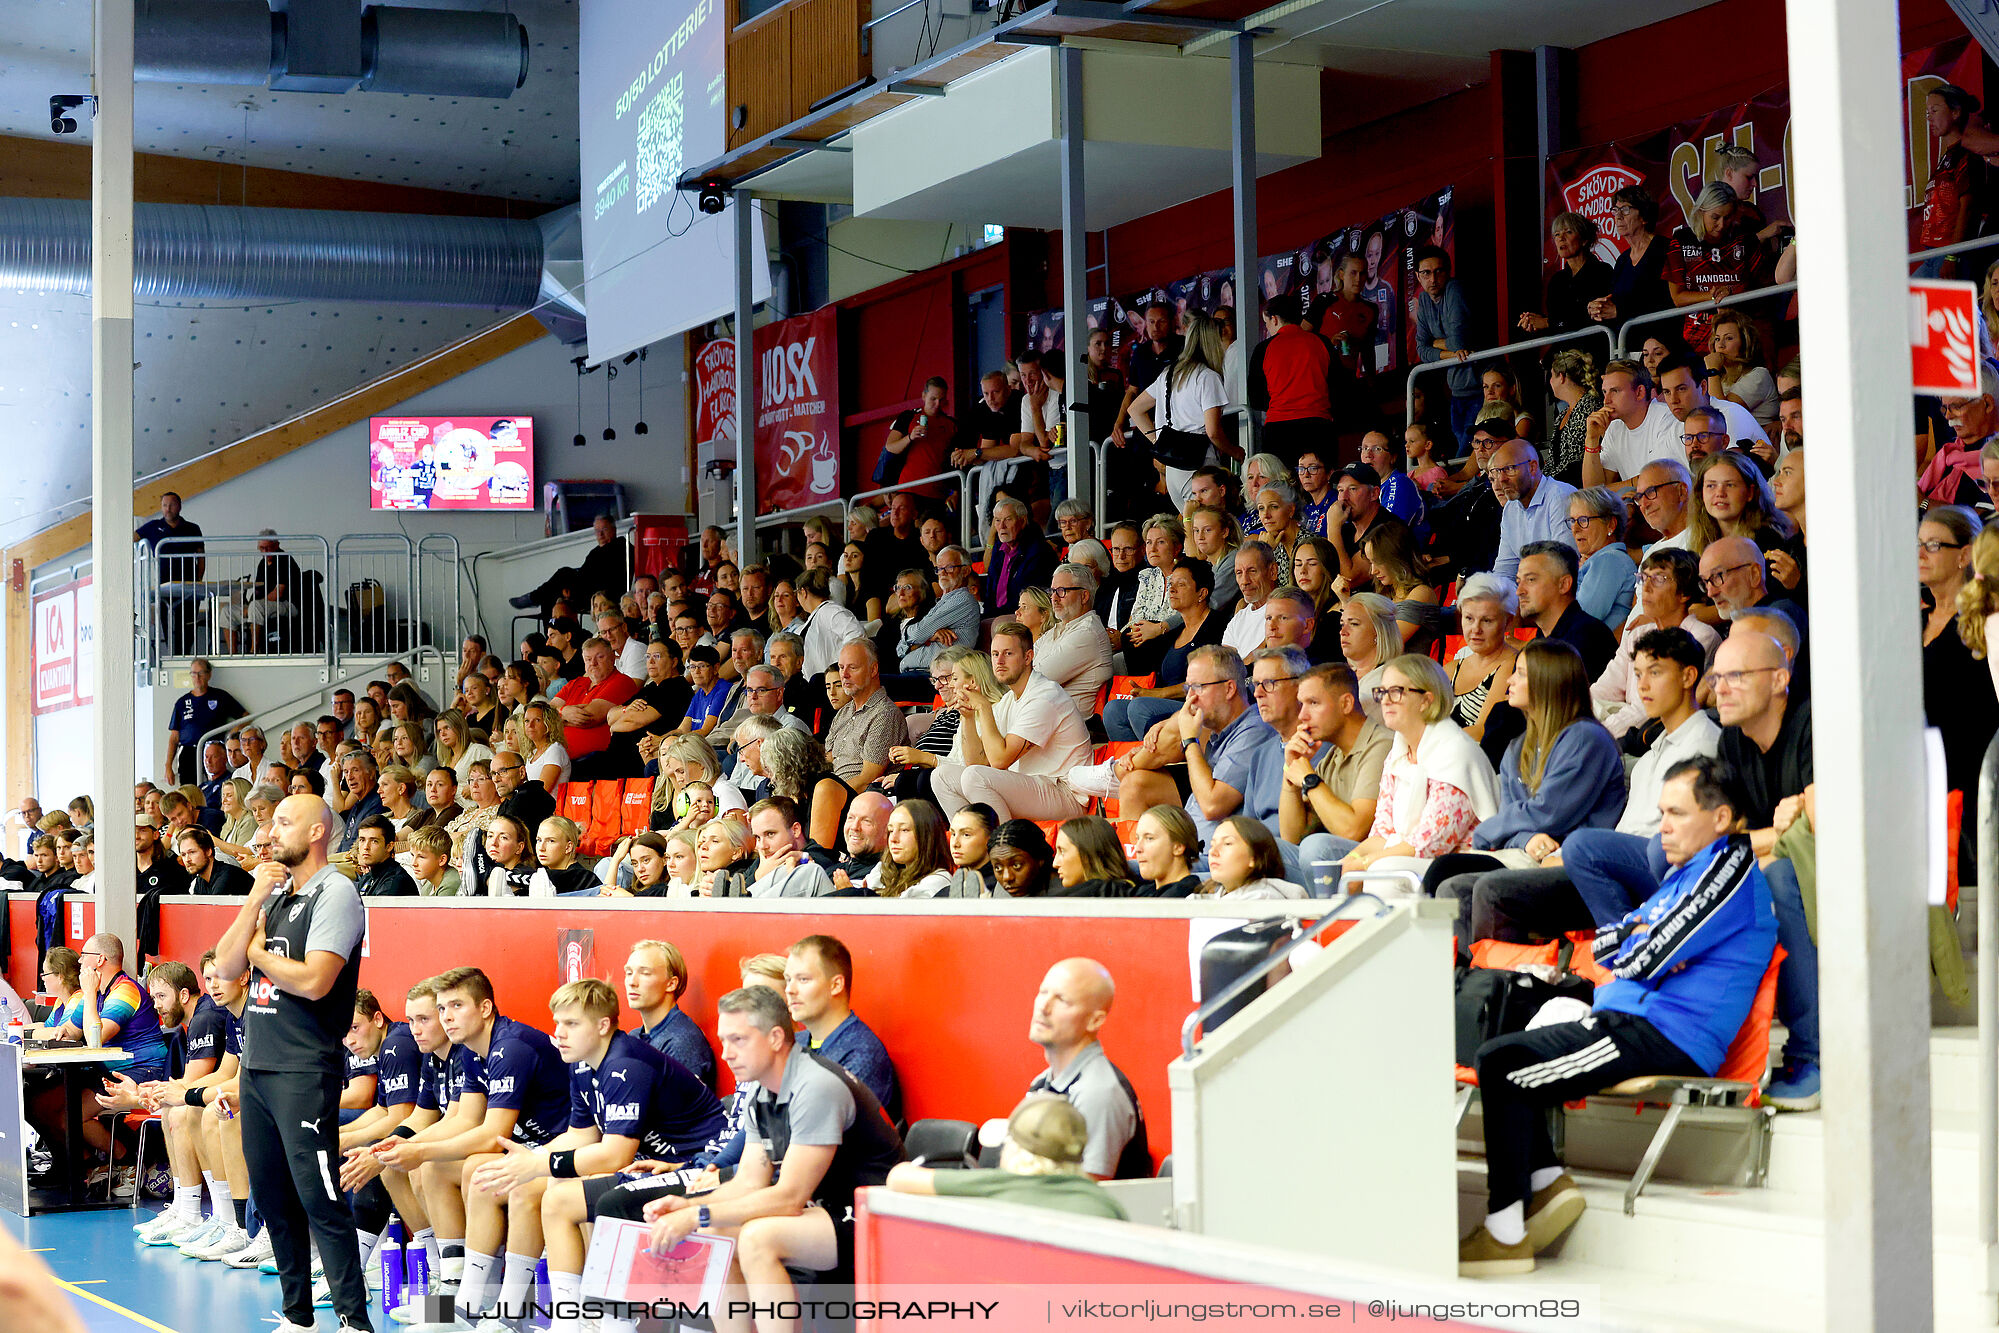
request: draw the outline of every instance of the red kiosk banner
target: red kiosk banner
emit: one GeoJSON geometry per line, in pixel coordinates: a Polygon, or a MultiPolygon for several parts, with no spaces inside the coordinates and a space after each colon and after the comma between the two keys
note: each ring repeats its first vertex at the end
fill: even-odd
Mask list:
{"type": "MultiPolygon", "coordinates": [[[[1611,201],[1617,191],[1641,183],[1661,205],[1657,234],[1667,238],[1682,224],[1704,184],[1719,178],[1716,152],[1731,143],[1756,153],[1760,166],[1754,201],[1771,222],[1793,222],[1789,88],[1779,87],[1748,100],[1657,131],[1554,155],[1548,162],[1548,223],[1560,212],[1575,211],[1595,221],[1600,233],[1595,250],[1607,262],[1614,263],[1623,248],[1611,223],[1611,201]]],[[[1905,155],[1905,197],[1912,248],[1919,232],[1925,189],[1941,147],[1925,130],[1925,97],[1947,81],[1983,98],[1982,50],[1967,37],[1903,54],[1905,155]]],[[[1557,261],[1544,229],[1544,258],[1549,267],[1557,261]]]]}
{"type": "MultiPolygon", "coordinates": [[[[757,328],[752,339],[757,362],[757,400],[752,451],[756,468],[756,499],[759,514],[809,507],[837,499],[840,478],[837,334],[837,308],[829,305],[813,312],[757,328]]],[[[738,393],[733,340],[717,339],[703,346],[696,358],[696,431],[698,440],[735,439],[738,393]]]]}

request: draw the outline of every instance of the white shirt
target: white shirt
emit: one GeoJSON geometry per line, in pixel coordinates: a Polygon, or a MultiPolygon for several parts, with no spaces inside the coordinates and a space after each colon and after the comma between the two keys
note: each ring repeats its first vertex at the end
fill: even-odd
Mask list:
{"type": "Polygon", "coordinates": [[[1222,374],[1224,390],[1225,408],[1246,406],[1246,367],[1245,340],[1240,338],[1231,343],[1225,353],[1222,374]]]}
{"type": "Polygon", "coordinates": [[[1210,408],[1226,408],[1228,399],[1221,375],[1201,365],[1183,379],[1173,382],[1169,393],[1168,382],[1174,368],[1170,367],[1156,379],[1147,391],[1155,403],[1154,419],[1155,425],[1206,437],[1207,431],[1205,413],[1210,408]],[[1161,408],[1170,406],[1170,414],[1162,419],[1161,408]]]}
{"type": "Polygon", "coordinates": [[[646,651],[647,645],[635,637],[628,637],[626,645],[617,658],[617,671],[642,683],[646,680],[646,651]]]}
{"type": "Polygon", "coordinates": [[[1001,736],[1021,736],[1028,743],[1009,770],[1024,775],[1060,778],[1073,768],[1092,762],[1094,748],[1087,728],[1069,695],[1054,681],[1036,671],[1030,673],[1024,693],[1017,697],[1012,689],[1004,689],[994,708],[995,721],[1001,736]]]}
{"type": "MultiPolygon", "coordinates": [[[[558,765],[560,769],[557,785],[571,781],[572,763],[565,747],[559,744],[551,744],[527,762],[528,776],[539,780],[543,769],[549,765],[558,765]]],[[[552,787],[547,787],[551,795],[555,794],[552,787]]]]}
{"type": "Polygon", "coordinates": [[[1616,825],[1617,832],[1648,838],[1660,830],[1661,816],[1658,803],[1665,775],[1673,766],[1687,759],[1716,756],[1721,732],[1719,725],[1704,711],[1696,711],[1673,732],[1663,736],[1635,762],[1628,775],[1628,799],[1624,813],[1616,825]]]}
{"type": "Polygon", "coordinates": [[[1084,718],[1094,714],[1098,690],[1112,678],[1112,651],[1108,632],[1101,618],[1093,611],[1071,621],[1050,626],[1035,648],[1035,671],[1061,685],[1084,718]]]}
{"type": "MultiPolygon", "coordinates": [[[[1042,406],[1041,425],[1052,447],[1062,419],[1063,409],[1060,390],[1051,380],[1042,406]]],[[[1032,400],[1023,393],[1020,405],[1021,411],[1020,431],[1032,435],[1035,429],[1032,400]]],[[[1066,449],[1053,449],[1048,460],[1049,469],[1060,469],[1067,466],[1066,449]]]]}
{"type": "Polygon", "coordinates": [[[823,603],[808,616],[803,636],[803,657],[802,670],[810,677],[821,677],[836,662],[839,651],[848,643],[866,637],[861,623],[852,611],[830,600],[823,603]]]}
{"type": "MultiPolygon", "coordinates": [[[[457,779],[458,785],[463,786],[469,782],[470,767],[473,762],[483,760],[490,766],[495,756],[493,750],[486,745],[475,742],[467,747],[463,755],[452,767],[457,779]]],[[[567,771],[565,767],[565,781],[567,778],[567,771]]]]}
{"type": "Polygon", "coordinates": [[[1636,430],[1626,427],[1622,421],[1614,419],[1609,423],[1602,439],[1601,466],[1625,480],[1632,480],[1647,463],[1660,460],[1670,460],[1685,465],[1687,461],[1681,425],[1664,402],[1656,399],[1651,402],[1645,418],[1636,430]]]}
{"type": "Polygon", "coordinates": [[[1236,650],[1239,656],[1245,658],[1264,645],[1267,631],[1264,607],[1250,607],[1246,601],[1233,615],[1223,634],[1222,642],[1236,650]]]}

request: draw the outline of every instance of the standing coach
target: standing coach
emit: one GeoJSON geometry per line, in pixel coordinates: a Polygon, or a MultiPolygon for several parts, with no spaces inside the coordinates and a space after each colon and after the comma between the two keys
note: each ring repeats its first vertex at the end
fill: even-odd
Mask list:
{"type": "Polygon", "coordinates": [[[316,1242],[343,1330],[372,1331],[352,1217],[333,1181],[341,1159],[338,1141],[343,1044],[352,1019],[364,930],[363,909],[352,883],[327,864],[332,812],[319,796],[293,795],[277,806],[272,823],[272,860],[258,864],[246,903],[217,947],[217,964],[226,976],[253,970],[246,1009],[241,1092],[244,1149],[253,1193],[270,1234],[282,1284],[283,1302],[277,1333],[312,1333],[314,1324],[310,1245],[316,1242]]]}

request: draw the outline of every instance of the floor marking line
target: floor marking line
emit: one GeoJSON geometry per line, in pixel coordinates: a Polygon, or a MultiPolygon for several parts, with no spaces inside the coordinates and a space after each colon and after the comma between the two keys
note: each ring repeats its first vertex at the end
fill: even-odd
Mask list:
{"type": "Polygon", "coordinates": [[[59,1278],[51,1278],[57,1286],[113,1312],[124,1316],[144,1327],[159,1333],[178,1333],[178,1331],[139,1314],[96,1294],[88,1292],[77,1285],[59,1278]]]}

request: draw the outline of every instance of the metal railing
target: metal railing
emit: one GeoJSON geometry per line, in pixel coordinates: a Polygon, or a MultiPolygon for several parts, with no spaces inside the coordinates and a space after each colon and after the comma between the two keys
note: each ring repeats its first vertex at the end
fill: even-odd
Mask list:
{"type": "Polygon", "coordinates": [[[409,651],[427,640],[420,614],[414,543],[402,533],[366,533],[344,535],[333,544],[339,594],[347,621],[342,649],[349,654],[387,654],[409,651]]]}
{"type": "Polygon", "coordinates": [[[327,658],[330,662],[331,638],[326,586],[334,562],[324,536],[294,532],[275,536],[221,535],[163,539],[156,544],[135,546],[135,663],[142,669],[157,669],[166,658],[200,656],[327,658]],[[258,595],[282,583],[286,597],[280,600],[258,595]],[[259,543],[276,540],[278,552],[260,552],[259,543]],[[282,557],[288,564],[267,566],[282,557]]]}
{"type": "MultiPolygon", "coordinates": [[[[470,631],[463,612],[460,548],[457,536],[447,533],[430,533],[419,539],[415,547],[416,618],[419,625],[429,627],[432,636],[440,643],[455,643],[470,631]]],[[[631,583],[627,569],[627,586],[631,583]]]]}
{"type": "MultiPolygon", "coordinates": [[[[424,644],[400,653],[362,658],[349,658],[341,661],[340,672],[318,685],[281,702],[221,724],[202,734],[194,744],[198,755],[210,740],[224,739],[228,734],[253,725],[272,733],[279,722],[309,721],[328,711],[333,690],[350,687],[393,662],[404,662],[421,683],[430,681],[429,669],[422,665],[425,658],[435,659],[438,681],[449,684],[453,680],[448,659],[436,645],[424,644]],[[301,705],[314,704],[307,712],[300,712],[301,705]]],[[[279,758],[279,747],[273,744],[267,752],[266,759],[279,758]]],[[[436,699],[440,709],[453,706],[448,696],[436,699]]],[[[443,695],[442,688],[426,694],[443,695]]]]}
{"type": "MultiPolygon", "coordinates": [[[[1254,989],[1260,989],[1268,977],[1309,941],[1314,941],[1323,928],[1345,917],[1349,909],[1363,902],[1374,904],[1376,918],[1394,909],[1392,905],[1372,893],[1358,892],[1347,897],[1313,920],[1300,923],[1296,934],[1280,948],[1275,949],[1256,966],[1216,995],[1208,998],[1183,1021],[1181,1032],[1182,1057],[1191,1060],[1203,1025],[1216,1014],[1228,1010],[1254,989]]],[[[1420,878],[1407,871],[1373,873],[1372,878],[1406,878],[1416,880],[1420,895],[1420,878]]]]}
{"type": "Polygon", "coordinates": [[[1603,336],[1607,350],[1617,347],[1617,335],[1606,325],[1594,324],[1580,329],[1524,340],[1470,353],[1461,359],[1452,358],[1433,362],[1423,362],[1409,368],[1406,385],[1406,411],[1405,424],[1415,424],[1415,403],[1416,381],[1421,374],[1448,370],[1484,361],[1503,359],[1515,353],[1534,350],[1544,347],[1572,343],[1585,338],[1603,336]]]}
{"type": "MultiPolygon", "coordinates": [[[[1766,298],[1796,293],[1797,283],[1791,282],[1737,292],[1713,300],[1636,315],[1624,321],[1619,330],[1614,345],[1614,357],[1623,358],[1633,344],[1630,333],[1634,328],[1684,320],[1688,317],[1727,308],[1736,308],[1766,298]]],[[[1644,339],[1641,335],[1635,345],[1642,346],[1644,339]]]]}
{"type": "Polygon", "coordinates": [[[973,507],[965,503],[965,498],[970,492],[970,482],[974,469],[948,471],[859,493],[847,500],[843,520],[850,519],[855,507],[876,498],[915,490],[921,487],[939,484],[955,484],[959,487],[961,544],[970,550],[969,535],[970,526],[975,526],[976,517],[970,517],[973,507]]]}

